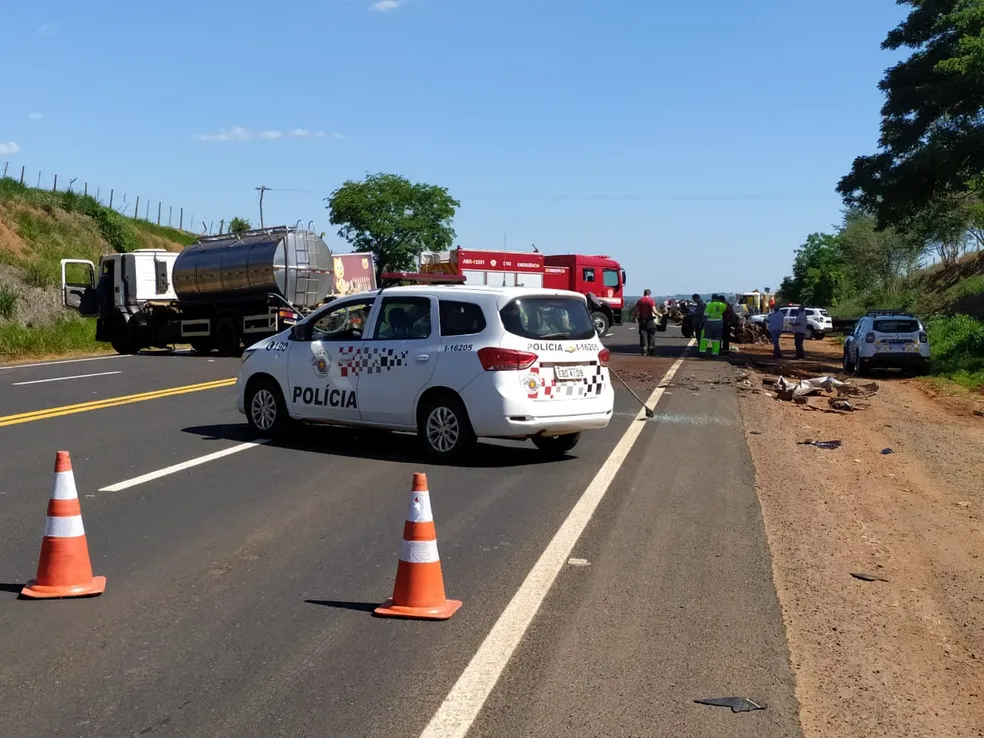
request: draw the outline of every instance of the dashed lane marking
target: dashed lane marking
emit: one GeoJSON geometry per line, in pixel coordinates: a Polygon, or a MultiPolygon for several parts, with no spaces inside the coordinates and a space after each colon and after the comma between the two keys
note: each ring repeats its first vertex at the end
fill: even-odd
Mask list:
{"type": "Polygon", "coordinates": [[[61,381],[113,375],[122,374],[121,370],[104,372],[80,375],[76,375],[18,382],[12,383],[12,386],[21,386],[61,381]]]}

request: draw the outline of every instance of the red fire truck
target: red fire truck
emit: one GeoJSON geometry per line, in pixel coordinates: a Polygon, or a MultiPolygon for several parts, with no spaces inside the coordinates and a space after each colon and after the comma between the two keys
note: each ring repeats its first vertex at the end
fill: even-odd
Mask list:
{"type": "Polygon", "coordinates": [[[617,262],[606,255],[547,255],[537,252],[530,253],[466,249],[459,247],[453,250],[441,252],[423,252],[420,256],[420,271],[464,275],[468,284],[539,287],[569,290],[593,296],[595,300],[589,299],[589,307],[600,336],[604,336],[612,325],[621,325],[624,300],[625,272],[617,262]]]}

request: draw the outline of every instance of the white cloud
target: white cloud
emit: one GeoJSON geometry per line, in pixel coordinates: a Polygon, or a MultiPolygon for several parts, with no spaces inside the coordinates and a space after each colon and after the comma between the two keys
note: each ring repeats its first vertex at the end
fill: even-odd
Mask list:
{"type": "Polygon", "coordinates": [[[38,27],[38,34],[44,36],[51,36],[56,34],[60,27],[56,24],[44,24],[38,27]]]}
{"type": "MultiPolygon", "coordinates": [[[[312,131],[304,128],[295,128],[284,131],[278,130],[263,130],[258,132],[250,131],[241,126],[235,126],[227,129],[221,129],[216,133],[198,134],[194,137],[199,141],[218,142],[227,142],[232,141],[245,142],[257,139],[264,140],[276,140],[284,137],[301,138],[326,138],[330,136],[323,130],[312,131]]],[[[346,137],[340,133],[332,133],[331,137],[340,140],[346,137]]]]}
{"type": "Polygon", "coordinates": [[[36,120],[40,120],[44,117],[42,113],[34,112],[32,112],[27,116],[31,119],[36,120]]]}
{"type": "Polygon", "coordinates": [[[373,3],[370,7],[371,10],[376,12],[385,13],[398,9],[402,5],[403,0],[379,0],[373,3]]]}
{"type": "Polygon", "coordinates": [[[0,155],[8,155],[15,154],[21,151],[21,147],[16,143],[12,141],[4,142],[0,141],[0,155]]]}

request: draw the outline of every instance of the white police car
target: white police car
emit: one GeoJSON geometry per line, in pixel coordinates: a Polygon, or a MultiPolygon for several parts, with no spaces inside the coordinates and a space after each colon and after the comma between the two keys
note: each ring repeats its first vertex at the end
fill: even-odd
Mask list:
{"type": "Polygon", "coordinates": [[[440,459],[459,455],[479,437],[530,439],[540,450],[559,456],[575,447],[582,431],[607,427],[611,420],[615,395],[608,372],[609,351],[601,344],[582,294],[560,290],[433,285],[394,287],[343,297],[312,313],[289,330],[250,346],[244,353],[237,381],[237,407],[258,434],[273,435],[294,420],[417,432],[429,452],[440,459]]]}
{"type": "Polygon", "coordinates": [[[919,319],[908,313],[889,311],[870,311],[858,321],[853,332],[845,338],[843,352],[844,372],[862,375],[875,368],[895,368],[924,373],[928,368],[930,357],[930,348],[926,331],[919,319]]]}

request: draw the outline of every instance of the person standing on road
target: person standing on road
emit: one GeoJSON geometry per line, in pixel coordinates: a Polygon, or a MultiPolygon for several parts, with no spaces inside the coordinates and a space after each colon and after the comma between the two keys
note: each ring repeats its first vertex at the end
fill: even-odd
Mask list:
{"type": "Polygon", "coordinates": [[[767,321],[767,325],[773,348],[773,358],[782,359],[780,344],[780,338],[783,331],[784,323],[784,315],[779,308],[774,303],[771,307],[772,311],[768,316],[767,321]]]}
{"type": "Polygon", "coordinates": [[[643,297],[638,301],[633,309],[633,315],[638,322],[639,338],[641,355],[655,355],[655,335],[656,331],[655,318],[655,301],[651,298],[651,289],[645,289],[643,297]]]}
{"type": "Polygon", "coordinates": [[[699,294],[692,294],[693,306],[691,309],[693,336],[699,347],[701,341],[704,324],[704,318],[706,305],[699,294]]]}
{"type": "Polygon", "coordinates": [[[796,359],[805,359],[804,344],[807,325],[807,318],[804,306],[799,306],[796,310],[792,323],[792,327],[794,332],[795,350],[796,359]]]}
{"type": "Polygon", "coordinates": [[[738,324],[738,319],[733,305],[729,303],[721,296],[722,301],[726,302],[726,309],[723,316],[722,349],[726,355],[730,353],[730,344],[732,328],[738,324]]]}
{"type": "Polygon", "coordinates": [[[711,302],[707,303],[704,312],[704,335],[699,344],[699,353],[703,354],[709,346],[712,354],[716,356],[720,354],[721,341],[724,325],[724,316],[727,306],[722,297],[717,294],[713,294],[711,302]]]}

